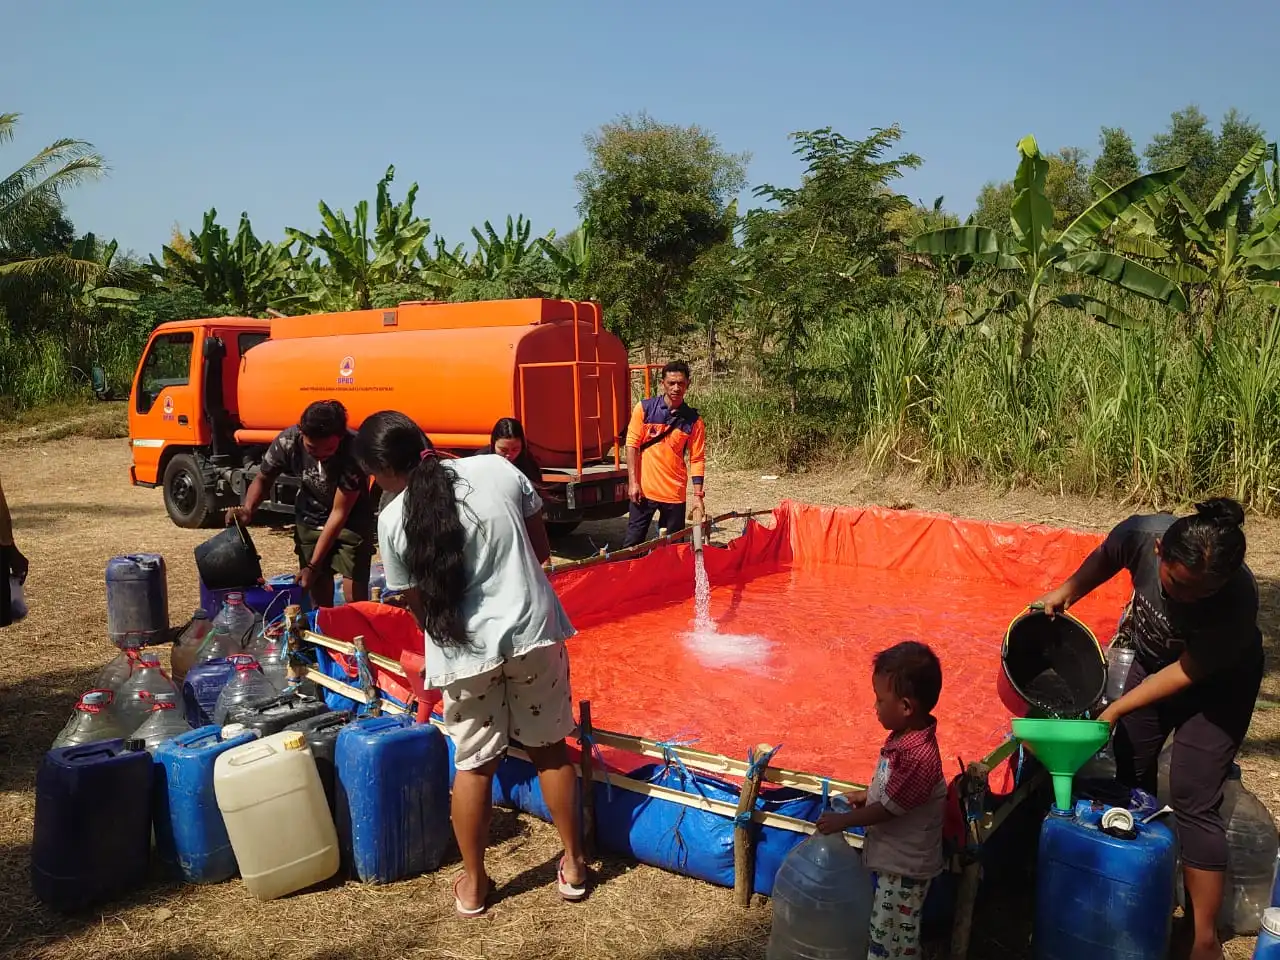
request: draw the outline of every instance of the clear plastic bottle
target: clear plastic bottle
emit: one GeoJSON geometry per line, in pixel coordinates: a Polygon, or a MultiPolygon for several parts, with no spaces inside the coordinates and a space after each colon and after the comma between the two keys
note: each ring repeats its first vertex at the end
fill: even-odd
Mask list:
{"type": "Polygon", "coordinates": [[[130,730],[125,728],[116,712],[111,708],[114,697],[110,690],[96,689],[87,692],[79,699],[71,716],[52,744],[53,748],[76,746],[97,741],[128,737],[130,730]]]}
{"type": "Polygon", "coordinates": [[[227,593],[223,604],[215,619],[215,626],[222,628],[242,650],[250,641],[254,624],[254,614],[245,604],[243,594],[238,592],[227,593]]]}
{"type": "Polygon", "coordinates": [[[138,662],[139,650],[135,647],[121,648],[119,653],[104,667],[95,680],[94,685],[95,689],[106,690],[117,692],[130,678],[138,662]]]}
{"type": "Polygon", "coordinates": [[[872,882],[860,856],[840,834],[813,836],[796,846],[787,856],[778,872],[773,891],[773,923],[766,956],[768,960],[866,960],[868,948],[868,932],[873,896],[872,882]]]}
{"type": "Polygon", "coordinates": [[[180,692],[161,665],[159,657],[154,651],[145,651],[139,654],[138,661],[131,676],[120,688],[120,697],[127,698],[138,691],[145,691],[153,697],[160,694],[169,694],[177,698],[181,696],[180,692]]]}
{"type": "Polygon", "coordinates": [[[1263,911],[1270,905],[1278,845],[1276,826],[1271,814],[1258,798],[1243,786],[1238,769],[1234,767],[1225,785],[1221,814],[1227,826],[1228,861],[1222,909],[1218,919],[1218,926],[1239,936],[1250,936],[1259,932],[1263,911]]]}
{"type": "Polygon", "coordinates": [[[213,722],[220,726],[225,725],[229,712],[239,706],[276,697],[278,691],[269,679],[264,676],[257,661],[251,655],[241,654],[230,658],[234,665],[235,672],[220,694],[215,707],[213,722]]]}
{"type": "Polygon", "coordinates": [[[178,700],[170,694],[158,694],[153,698],[151,711],[144,722],[132,733],[133,737],[144,741],[146,750],[153,754],[160,744],[191,729],[178,706],[178,700]]]}
{"type": "Polygon", "coordinates": [[[225,628],[215,624],[206,636],[196,655],[192,667],[216,659],[224,659],[244,652],[244,647],[228,633],[225,628]]]}
{"type": "Polygon", "coordinates": [[[283,692],[289,684],[287,651],[282,628],[278,626],[267,627],[246,652],[253,656],[258,662],[262,672],[279,692],[283,692]]]}
{"type": "Polygon", "coordinates": [[[133,731],[146,719],[150,712],[153,704],[153,695],[147,690],[137,690],[127,695],[122,692],[117,694],[112,706],[112,710],[120,726],[126,731],[133,731]]]}
{"type": "Polygon", "coordinates": [[[193,614],[191,621],[172,646],[170,674],[176,686],[181,687],[187,673],[196,662],[200,650],[213,625],[207,613],[201,609],[197,609],[193,614]]]}
{"type": "Polygon", "coordinates": [[[1114,645],[1107,650],[1107,673],[1105,686],[1104,697],[1108,702],[1116,702],[1123,694],[1125,685],[1135,658],[1135,650],[1127,647],[1118,647],[1114,645]]]}

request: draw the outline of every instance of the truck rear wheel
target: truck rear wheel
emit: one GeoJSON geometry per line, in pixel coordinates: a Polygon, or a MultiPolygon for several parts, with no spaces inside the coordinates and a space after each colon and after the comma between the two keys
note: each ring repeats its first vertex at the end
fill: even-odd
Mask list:
{"type": "Polygon", "coordinates": [[[581,520],[555,522],[547,521],[546,527],[549,538],[554,539],[564,538],[572,533],[579,527],[581,520]]]}
{"type": "Polygon", "coordinates": [[[166,509],[174,524],[186,528],[197,528],[209,526],[213,512],[210,494],[205,488],[199,467],[194,457],[188,454],[178,454],[171,459],[166,467],[163,478],[163,496],[166,509]]]}

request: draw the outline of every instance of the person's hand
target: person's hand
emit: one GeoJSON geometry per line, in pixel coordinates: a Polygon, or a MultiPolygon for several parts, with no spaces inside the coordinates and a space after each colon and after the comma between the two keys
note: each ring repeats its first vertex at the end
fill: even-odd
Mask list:
{"type": "Polygon", "coordinates": [[[641,505],[644,498],[640,482],[630,482],[628,492],[630,500],[637,505],[641,505]]]}
{"type": "Polygon", "coordinates": [[[816,823],[816,832],[825,835],[835,834],[844,831],[848,825],[847,815],[837,813],[833,811],[827,811],[822,814],[816,823]]]}
{"type": "Polygon", "coordinates": [[[693,525],[700,525],[706,520],[705,504],[702,497],[698,496],[694,501],[691,513],[691,520],[693,525]]]}
{"type": "Polygon", "coordinates": [[[1121,715],[1117,709],[1116,710],[1119,700],[1108,705],[1099,716],[1097,719],[1107,723],[1113,728],[1119,720],[1121,715]]]}
{"type": "Polygon", "coordinates": [[[0,548],[0,557],[3,561],[4,572],[9,576],[15,578],[21,583],[25,583],[29,569],[29,562],[14,544],[0,548]]]}
{"type": "Polygon", "coordinates": [[[1060,613],[1065,613],[1071,602],[1071,596],[1066,584],[1064,584],[1044,595],[1031,604],[1031,609],[1041,609],[1051,618],[1060,613]]]}
{"type": "Polygon", "coordinates": [[[246,507],[241,505],[228,508],[225,515],[225,524],[229,526],[238,520],[243,525],[248,525],[252,518],[252,512],[246,507]]]}
{"type": "Polygon", "coordinates": [[[852,807],[865,806],[868,794],[866,789],[855,789],[842,795],[843,799],[852,807]]]}
{"type": "Polygon", "coordinates": [[[309,564],[300,570],[297,580],[298,585],[304,590],[309,590],[315,577],[315,569],[309,564]]]}

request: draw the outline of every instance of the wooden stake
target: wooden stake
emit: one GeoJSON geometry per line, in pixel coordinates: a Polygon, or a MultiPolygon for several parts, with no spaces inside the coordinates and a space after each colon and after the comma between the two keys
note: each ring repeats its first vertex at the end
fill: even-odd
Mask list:
{"type": "Polygon", "coordinates": [[[361,687],[367,698],[369,708],[368,715],[376,717],[381,715],[382,707],[380,692],[373,680],[372,673],[373,669],[363,635],[359,635],[353,638],[353,645],[356,651],[357,665],[361,687]]]}
{"type": "Polygon", "coordinates": [[[301,655],[302,645],[302,633],[306,621],[300,605],[287,605],[284,611],[284,630],[288,655],[288,675],[290,680],[299,681],[305,678],[307,667],[301,655]]]}
{"type": "Polygon", "coordinates": [[[961,780],[959,793],[962,810],[966,815],[966,837],[968,849],[963,852],[961,858],[962,865],[961,876],[957,892],[950,950],[950,960],[966,960],[971,937],[974,912],[981,875],[978,851],[981,840],[978,821],[968,817],[965,808],[974,803],[984,805],[989,768],[981,763],[969,763],[961,780]]]}
{"type": "MultiPolygon", "coordinates": [[[[754,823],[736,823],[734,831],[734,882],[735,900],[739,907],[749,907],[753,891],[756,840],[758,829],[754,823]]],[[[767,757],[772,748],[767,744],[761,743],[752,750],[749,758],[752,768],[743,785],[736,811],[738,818],[753,811],[758,797],[767,757]]]]}
{"type": "Polygon", "coordinates": [[[594,855],[595,845],[594,783],[593,764],[591,707],[590,700],[582,700],[579,704],[579,713],[580,717],[578,735],[580,754],[581,775],[580,779],[582,820],[581,825],[584,846],[588,859],[594,855]]]}

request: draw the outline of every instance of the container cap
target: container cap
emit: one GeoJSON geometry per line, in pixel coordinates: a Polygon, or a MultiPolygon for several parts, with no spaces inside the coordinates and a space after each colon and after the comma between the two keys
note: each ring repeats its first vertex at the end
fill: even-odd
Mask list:
{"type": "Polygon", "coordinates": [[[228,592],[225,598],[227,603],[234,604],[239,604],[244,602],[244,597],[242,592],[228,592]]]}
{"type": "Polygon", "coordinates": [[[159,666],[160,662],[159,656],[154,651],[148,651],[138,654],[139,663],[146,666],[159,666]]]}
{"type": "Polygon", "coordinates": [[[206,620],[209,619],[209,614],[204,610],[200,608],[193,611],[192,619],[206,620]]]}
{"type": "Polygon", "coordinates": [[[157,693],[152,696],[156,703],[165,704],[176,704],[177,698],[175,694],[169,693],[157,693]]]}
{"type": "Polygon", "coordinates": [[[87,692],[83,696],[81,702],[86,705],[100,706],[109,703],[109,694],[105,691],[99,691],[95,690],[87,692]]]}
{"type": "Polygon", "coordinates": [[[1280,908],[1274,907],[1269,907],[1263,911],[1261,922],[1262,929],[1275,936],[1280,937],[1280,908]]]}
{"type": "Polygon", "coordinates": [[[1124,832],[1134,829],[1134,818],[1129,810],[1118,807],[1111,807],[1106,810],[1101,819],[1101,826],[1105,829],[1109,828],[1124,832]]]}
{"type": "Polygon", "coordinates": [[[223,726],[220,732],[221,739],[225,741],[239,736],[249,730],[244,724],[238,723],[233,723],[223,726]]]}
{"type": "Polygon", "coordinates": [[[306,741],[304,736],[301,732],[293,731],[282,737],[281,744],[284,749],[290,751],[303,749],[306,745],[306,741]]]}
{"type": "Polygon", "coordinates": [[[129,738],[124,740],[123,747],[126,752],[143,752],[147,749],[145,740],[138,738],[129,738]]]}

